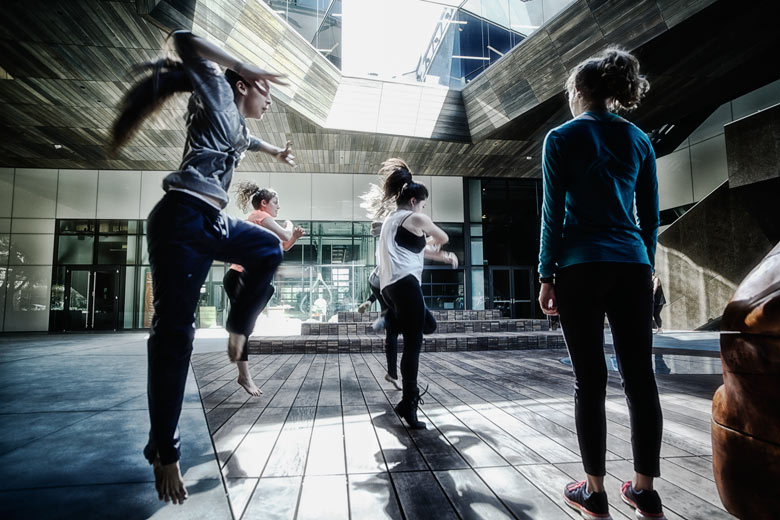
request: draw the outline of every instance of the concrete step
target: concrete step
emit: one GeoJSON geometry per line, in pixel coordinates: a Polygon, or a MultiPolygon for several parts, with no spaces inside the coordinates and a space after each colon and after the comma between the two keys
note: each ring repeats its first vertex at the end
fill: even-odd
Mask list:
{"type": "MultiPolygon", "coordinates": [[[[431,311],[437,321],[485,320],[493,320],[501,318],[501,311],[497,309],[491,310],[435,310],[431,311]]],[[[337,313],[338,323],[372,322],[379,316],[379,312],[371,312],[363,313],[342,311],[337,313]]]]}
{"type": "MultiPolygon", "coordinates": [[[[561,331],[534,331],[532,332],[501,332],[450,334],[432,334],[424,337],[422,351],[429,352],[469,350],[549,349],[566,348],[561,331]]],[[[264,354],[305,353],[341,353],[384,352],[384,337],[376,334],[347,333],[342,335],[311,335],[297,336],[251,337],[249,341],[249,353],[253,355],[264,354]]],[[[402,349],[403,339],[399,335],[399,349],[402,349]]]]}
{"type": "MultiPolygon", "coordinates": [[[[549,330],[549,322],[545,320],[520,319],[516,320],[502,319],[484,320],[437,321],[437,334],[485,333],[494,332],[518,332],[541,331],[549,330]]],[[[327,335],[340,336],[348,334],[367,334],[372,335],[377,334],[372,327],[373,321],[347,323],[301,323],[301,335],[305,336],[314,335],[327,335]]],[[[384,330],[380,333],[384,336],[384,330]]]]}

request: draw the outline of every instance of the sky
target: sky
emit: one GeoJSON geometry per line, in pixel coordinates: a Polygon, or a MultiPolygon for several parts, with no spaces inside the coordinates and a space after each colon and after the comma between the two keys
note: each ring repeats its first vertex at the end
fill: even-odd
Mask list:
{"type": "Polygon", "coordinates": [[[349,76],[365,76],[375,72],[379,77],[388,79],[415,70],[420,56],[425,50],[432,36],[443,9],[442,6],[419,0],[342,0],[342,74],[349,76]]]}

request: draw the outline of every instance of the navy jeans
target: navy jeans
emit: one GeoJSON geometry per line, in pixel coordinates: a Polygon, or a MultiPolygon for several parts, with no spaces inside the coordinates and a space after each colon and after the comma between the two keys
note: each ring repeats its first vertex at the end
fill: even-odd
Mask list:
{"type": "Polygon", "coordinates": [[[170,191],[152,210],[148,219],[148,249],[153,281],[154,313],[148,344],[148,403],[151,425],[149,441],[143,452],[151,463],[158,454],[163,465],[180,459],[179,420],[195,330],[195,316],[201,288],[215,259],[245,266],[244,286],[227,319],[227,331],[249,335],[260,311],[263,291],[269,285],[282,257],[281,245],[277,237],[255,225],[226,215],[202,200],[182,192],[170,191]]]}
{"type": "Polygon", "coordinates": [[[555,289],[561,325],[575,376],[575,422],[585,473],[596,476],[604,476],[607,432],[605,409],[606,388],[608,379],[604,353],[604,316],[609,320],[617,363],[628,405],[631,428],[631,439],[635,471],[645,475],[656,477],[660,475],[659,463],[662,432],[662,415],[652,362],[652,328],[651,324],[653,305],[651,272],[649,265],[634,263],[599,262],[578,264],[562,269],[556,275],[555,289]]]}

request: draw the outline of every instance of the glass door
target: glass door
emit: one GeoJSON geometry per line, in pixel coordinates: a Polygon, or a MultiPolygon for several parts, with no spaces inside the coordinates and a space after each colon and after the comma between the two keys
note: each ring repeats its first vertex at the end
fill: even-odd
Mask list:
{"type": "Polygon", "coordinates": [[[65,274],[65,294],[64,298],[65,324],[65,330],[70,331],[103,330],[116,330],[118,315],[120,270],[116,268],[68,267],[65,274]]]}
{"type": "Polygon", "coordinates": [[[117,330],[117,324],[119,297],[118,291],[119,287],[118,282],[120,277],[120,273],[119,269],[102,269],[93,271],[92,276],[93,280],[92,293],[91,326],[92,330],[117,330]]]}
{"type": "Polygon", "coordinates": [[[92,274],[90,269],[66,268],[65,287],[64,305],[65,319],[65,330],[72,331],[81,331],[90,329],[89,317],[90,303],[90,290],[92,283],[92,274]]]}
{"type": "Polygon", "coordinates": [[[514,319],[527,318],[534,318],[535,311],[534,298],[533,271],[530,267],[500,266],[490,266],[490,309],[501,309],[501,317],[514,319]]]}

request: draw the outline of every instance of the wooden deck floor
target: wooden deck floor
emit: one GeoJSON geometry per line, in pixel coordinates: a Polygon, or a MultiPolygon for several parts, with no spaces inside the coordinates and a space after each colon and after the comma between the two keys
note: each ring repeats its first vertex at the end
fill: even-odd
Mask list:
{"type": "MultiPolygon", "coordinates": [[[[565,482],[583,477],[574,425],[571,369],[560,362],[565,350],[426,353],[421,356],[420,383],[429,386],[421,416],[428,424],[427,431],[407,431],[392,409],[401,394],[385,381],[382,354],[307,354],[255,356],[250,361],[255,379],[265,395],[252,399],[235,383],[235,366],[227,362],[224,352],[193,355],[195,373],[235,518],[398,519],[495,518],[543,519],[580,518],[562,503],[560,494],[565,482]]],[[[662,477],[657,482],[669,520],[732,518],[721,505],[711,471],[710,417],[711,397],[721,381],[721,375],[658,375],[665,423],[662,451],[662,477]]],[[[607,486],[614,519],[634,519],[633,512],[619,500],[619,484],[633,475],[627,410],[617,373],[610,373],[607,403],[608,417],[607,486]]]]}

